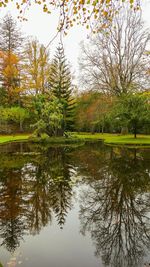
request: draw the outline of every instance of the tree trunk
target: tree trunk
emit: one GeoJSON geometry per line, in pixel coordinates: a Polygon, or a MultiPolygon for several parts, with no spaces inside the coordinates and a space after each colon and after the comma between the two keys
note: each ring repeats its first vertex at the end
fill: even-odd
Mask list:
{"type": "Polygon", "coordinates": [[[125,126],[121,128],[121,134],[124,135],[128,134],[128,128],[129,127],[125,126]]]}
{"type": "Polygon", "coordinates": [[[137,130],[135,125],[134,130],[134,138],[138,137],[137,136],[137,130]]]}
{"type": "Polygon", "coordinates": [[[23,123],[20,119],[20,132],[23,132],[23,123]]]}
{"type": "Polygon", "coordinates": [[[59,137],[62,137],[64,135],[64,131],[61,127],[61,129],[57,129],[57,133],[55,134],[59,137]]]}

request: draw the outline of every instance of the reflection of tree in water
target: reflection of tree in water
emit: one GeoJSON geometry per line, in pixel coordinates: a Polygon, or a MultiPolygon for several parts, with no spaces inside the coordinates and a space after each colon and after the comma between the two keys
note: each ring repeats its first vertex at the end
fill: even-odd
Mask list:
{"type": "Polygon", "coordinates": [[[92,180],[99,179],[100,175],[100,171],[99,173],[100,168],[105,167],[110,159],[110,151],[109,147],[103,145],[103,144],[99,142],[96,142],[92,143],[87,143],[86,146],[81,146],[77,149],[73,151],[72,152],[70,156],[70,162],[76,167],[77,173],[81,178],[82,176],[82,183],[87,183],[89,178],[90,182],[92,178],[92,180]]]}
{"type": "Polygon", "coordinates": [[[52,218],[52,210],[56,215],[58,223],[61,227],[65,222],[65,218],[70,208],[70,204],[72,195],[71,177],[71,168],[67,162],[63,149],[53,148],[47,152],[46,158],[42,159],[41,157],[37,164],[34,164],[34,166],[27,166],[24,171],[26,177],[29,177],[28,186],[29,194],[29,203],[31,212],[30,213],[30,220],[29,218],[31,233],[38,233],[41,229],[41,227],[45,226],[52,218]]]}
{"type": "Polygon", "coordinates": [[[42,170],[42,166],[40,165],[28,164],[24,167],[23,171],[24,183],[23,181],[24,190],[26,191],[25,196],[26,194],[26,204],[28,207],[28,211],[25,215],[27,219],[28,223],[28,227],[31,233],[33,234],[37,234],[40,232],[41,228],[47,225],[51,219],[51,210],[49,198],[49,194],[48,183],[49,185],[48,177],[43,169],[43,172],[42,170]]]}
{"type": "Polygon", "coordinates": [[[71,181],[72,172],[72,168],[67,161],[67,159],[65,153],[60,153],[60,151],[58,151],[58,159],[59,157],[58,161],[57,158],[53,157],[53,160],[50,161],[50,173],[51,181],[50,188],[51,201],[54,213],[55,213],[57,220],[57,221],[61,228],[64,225],[68,211],[69,210],[71,209],[72,188],[71,181]]]}
{"type": "Polygon", "coordinates": [[[71,206],[72,191],[71,178],[71,171],[72,167],[68,164],[63,149],[53,148],[48,151],[46,156],[42,155],[38,155],[33,157],[25,156],[23,160],[21,155],[15,156],[13,161],[13,155],[5,155],[5,160],[7,160],[7,167],[0,163],[0,171],[1,175],[0,180],[0,237],[2,240],[1,245],[4,245],[10,251],[15,250],[24,234],[29,231],[33,234],[39,233],[41,229],[51,221],[53,213],[56,215],[58,224],[62,227],[65,222],[65,218],[71,206]],[[17,165],[15,164],[17,159],[17,165]]]}
{"type": "Polygon", "coordinates": [[[5,169],[4,176],[2,176],[2,172],[1,171],[0,192],[0,237],[2,240],[1,245],[3,245],[10,251],[11,251],[15,250],[18,245],[19,245],[22,235],[25,231],[26,227],[25,223],[22,219],[22,214],[25,212],[22,197],[22,187],[21,189],[22,183],[20,177],[20,172],[14,169],[9,172],[8,173],[5,169]]]}
{"type": "Polygon", "coordinates": [[[99,170],[100,178],[99,180],[92,181],[85,190],[81,198],[82,203],[80,215],[83,233],[89,230],[96,246],[96,254],[101,255],[105,265],[109,265],[117,267],[122,267],[129,266],[127,267],[141,266],[140,261],[144,255],[144,251],[150,246],[150,238],[149,234],[150,228],[150,220],[147,213],[150,211],[150,182],[149,178],[150,170],[149,162],[138,158],[135,153],[125,154],[128,152],[122,150],[121,152],[116,150],[116,154],[112,152],[110,162],[99,170]]]}

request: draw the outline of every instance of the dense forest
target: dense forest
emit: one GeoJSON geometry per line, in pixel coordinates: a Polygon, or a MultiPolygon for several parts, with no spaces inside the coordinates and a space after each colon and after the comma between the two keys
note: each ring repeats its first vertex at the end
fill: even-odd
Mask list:
{"type": "Polygon", "coordinates": [[[142,21],[140,12],[136,13],[132,10],[127,9],[117,14],[113,23],[97,33],[91,34],[88,43],[82,44],[79,63],[80,73],[80,80],[78,88],[74,83],[70,65],[67,60],[62,42],[58,44],[53,58],[50,57],[50,51],[51,47],[47,48],[36,39],[31,37],[24,36],[13,17],[9,14],[2,18],[0,22],[0,133],[34,132],[38,136],[45,134],[49,136],[65,136],[67,131],[104,132],[134,132],[136,138],[136,133],[150,133],[150,108],[149,104],[150,100],[150,77],[149,54],[148,47],[150,39],[149,31],[145,29],[142,21]]]}

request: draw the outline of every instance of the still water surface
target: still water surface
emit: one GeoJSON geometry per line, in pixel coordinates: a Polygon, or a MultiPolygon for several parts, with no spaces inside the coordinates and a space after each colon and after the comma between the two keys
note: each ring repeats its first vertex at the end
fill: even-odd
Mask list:
{"type": "Polygon", "coordinates": [[[99,142],[76,147],[51,147],[28,143],[8,144],[0,147],[0,259],[0,263],[5,267],[87,267],[102,267],[106,266],[117,267],[138,267],[147,266],[150,261],[150,150],[146,149],[139,150],[105,146],[99,142]]]}

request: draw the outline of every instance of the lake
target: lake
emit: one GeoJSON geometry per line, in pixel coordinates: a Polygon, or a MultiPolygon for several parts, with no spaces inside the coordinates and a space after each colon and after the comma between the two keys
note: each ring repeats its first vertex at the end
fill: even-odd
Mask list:
{"type": "Polygon", "coordinates": [[[0,146],[0,262],[0,267],[19,267],[102,267],[106,266],[117,267],[140,267],[149,266],[150,260],[150,150],[106,146],[101,142],[93,142],[78,146],[54,146],[29,143],[13,143],[0,146]]]}

